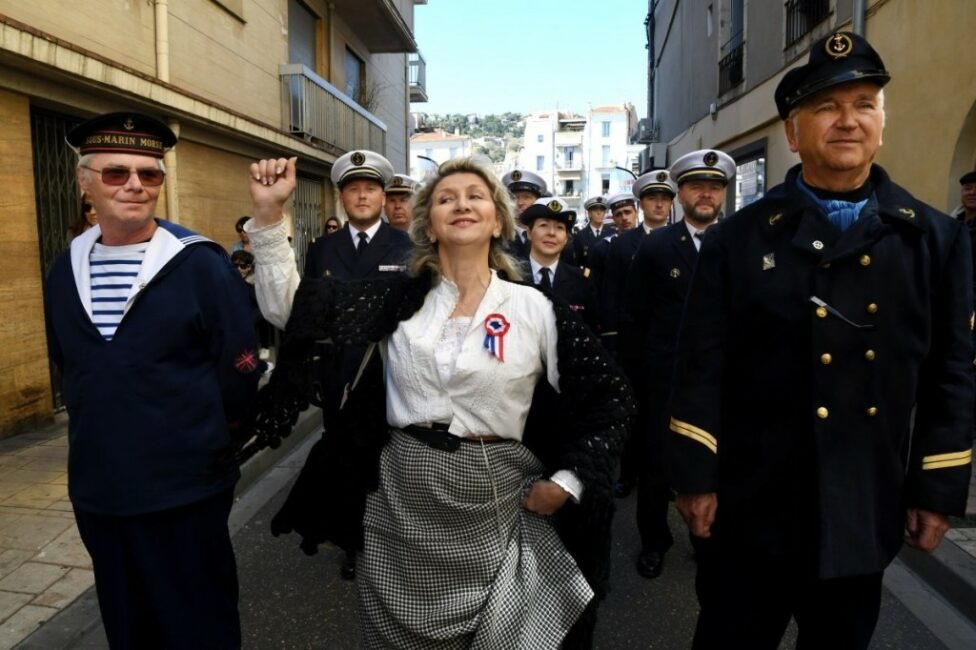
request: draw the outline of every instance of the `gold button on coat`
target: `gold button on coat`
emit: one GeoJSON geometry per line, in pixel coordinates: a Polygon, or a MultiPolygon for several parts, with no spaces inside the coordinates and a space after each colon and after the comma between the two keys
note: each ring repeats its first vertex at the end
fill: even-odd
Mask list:
{"type": "Polygon", "coordinates": [[[823,407],[819,407],[816,412],[818,417],[821,419],[825,419],[829,416],[829,412],[827,408],[823,407]]]}
{"type": "Polygon", "coordinates": [[[820,358],[821,362],[825,365],[829,365],[832,361],[832,356],[828,353],[823,353],[820,358]]]}
{"type": "Polygon", "coordinates": [[[861,265],[866,267],[870,265],[872,260],[870,256],[865,254],[861,256],[859,261],[861,265]]]}
{"type": "Polygon", "coordinates": [[[816,309],[816,315],[821,318],[826,318],[826,317],[828,313],[826,308],[821,306],[816,309]]]}
{"type": "Polygon", "coordinates": [[[875,303],[871,303],[867,305],[867,309],[868,313],[873,314],[877,313],[878,311],[878,305],[875,303]]]}
{"type": "Polygon", "coordinates": [[[876,353],[872,350],[870,349],[865,352],[864,357],[867,361],[873,361],[876,357],[876,353]]]}
{"type": "Polygon", "coordinates": [[[878,411],[879,410],[875,407],[869,407],[866,412],[868,416],[873,417],[877,415],[878,411]]]}

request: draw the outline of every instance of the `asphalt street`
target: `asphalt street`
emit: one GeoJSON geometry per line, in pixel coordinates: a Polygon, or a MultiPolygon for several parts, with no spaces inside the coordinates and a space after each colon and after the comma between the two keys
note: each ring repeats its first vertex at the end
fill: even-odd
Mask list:
{"type": "MultiPolygon", "coordinates": [[[[234,538],[241,583],[240,605],[245,648],[259,649],[304,648],[358,649],[356,593],[354,583],[341,580],[338,574],[343,552],[329,546],[310,558],[300,551],[297,536],[271,537],[268,523],[285,498],[290,481],[245,523],[234,538]]],[[[595,647],[608,650],[689,648],[697,613],[693,586],[694,564],[682,522],[672,508],[672,523],[677,542],[667,557],[664,575],[652,581],[639,576],[632,566],[639,544],[633,520],[635,496],[618,501],[619,508],[614,527],[613,591],[601,607],[595,647]]],[[[881,616],[871,648],[937,649],[947,647],[886,588],[881,616]]],[[[791,625],[782,647],[795,646],[795,631],[791,625]]]]}

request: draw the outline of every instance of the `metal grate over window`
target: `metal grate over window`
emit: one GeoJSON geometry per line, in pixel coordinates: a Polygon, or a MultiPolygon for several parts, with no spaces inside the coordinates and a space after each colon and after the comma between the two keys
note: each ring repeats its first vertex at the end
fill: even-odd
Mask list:
{"type": "Polygon", "coordinates": [[[295,250],[299,273],[304,273],[307,250],[312,241],[321,234],[322,219],[323,191],[321,179],[298,176],[294,202],[292,247],[295,250]]]}
{"type": "Polygon", "coordinates": [[[785,5],[786,11],[786,46],[790,47],[830,15],[830,0],[787,0],[785,5]]]}

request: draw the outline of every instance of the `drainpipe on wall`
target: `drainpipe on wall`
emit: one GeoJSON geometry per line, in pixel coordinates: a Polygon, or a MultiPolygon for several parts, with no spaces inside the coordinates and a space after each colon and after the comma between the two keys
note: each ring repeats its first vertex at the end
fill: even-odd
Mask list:
{"type": "Polygon", "coordinates": [[[170,78],[169,71],[168,14],[168,0],[156,0],[155,5],[155,43],[156,57],[157,77],[164,82],[169,82],[170,78]]]}
{"type": "Polygon", "coordinates": [[[852,31],[856,34],[865,37],[866,0],[854,0],[853,3],[852,31]]]}
{"type": "MultiPolygon", "coordinates": [[[[164,153],[164,163],[166,167],[165,185],[167,213],[167,220],[173,223],[179,223],[178,197],[177,182],[177,160],[175,150],[172,148],[164,153]]],[[[180,126],[178,121],[174,119],[169,119],[168,125],[175,135],[179,138],[180,132],[180,126]]]]}

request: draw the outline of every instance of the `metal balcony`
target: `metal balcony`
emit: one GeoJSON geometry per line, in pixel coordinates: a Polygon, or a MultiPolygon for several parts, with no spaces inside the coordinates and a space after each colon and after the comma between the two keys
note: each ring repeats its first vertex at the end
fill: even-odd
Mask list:
{"type": "Polygon", "coordinates": [[[786,11],[786,28],[785,39],[787,47],[793,45],[820,23],[824,21],[831,13],[829,0],[788,0],[785,5],[786,11]]]}
{"type": "Polygon", "coordinates": [[[411,103],[419,103],[428,101],[428,97],[426,87],[426,63],[420,51],[409,55],[409,85],[410,95],[409,99],[411,103]]]}
{"type": "Polygon", "coordinates": [[[379,152],[385,151],[387,129],[384,123],[304,65],[300,64],[287,64],[279,67],[282,89],[282,129],[301,136],[314,145],[337,148],[343,152],[361,148],[379,152]]]}
{"type": "Polygon", "coordinates": [[[743,58],[744,44],[741,31],[731,38],[721,49],[723,55],[719,63],[719,95],[722,95],[744,81],[743,58]]]}

